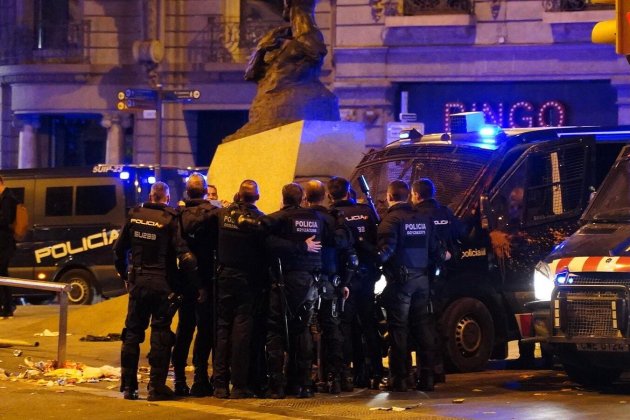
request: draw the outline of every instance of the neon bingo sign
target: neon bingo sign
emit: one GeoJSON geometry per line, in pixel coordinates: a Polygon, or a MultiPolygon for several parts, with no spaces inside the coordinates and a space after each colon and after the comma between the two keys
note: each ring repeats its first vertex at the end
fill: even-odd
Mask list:
{"type": "Polygon", "coordinates": [[[444,104],[444,131],[449,132],[449,114],[464,112],[479,111],[483,112],[487,123],[496,125],[506,128],[517,128],[538,127],[561,126],[565,125],[566,117],[566,109],[564,104],[556,100],[549,100],[538,105],[529,101],[518,101],[514,103],[502,103],[492,104],[487,102],[479,103],[473,102],[467,106],[464,102],[448,102],[444,104]]]}

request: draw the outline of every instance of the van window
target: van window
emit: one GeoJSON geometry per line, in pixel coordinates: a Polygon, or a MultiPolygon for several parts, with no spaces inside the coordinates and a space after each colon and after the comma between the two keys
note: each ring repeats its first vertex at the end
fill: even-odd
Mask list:
{"type": "Polygon", "coordinates": [[[509,232],[519,229],[524,220],[525,214],[525,190],[527,170],[527,165],[521,163],[509,176],[502,184],[498,191],[492,198],[490,209],[494,228],[504,231],[509,232]]]}
{"type": "Polygon", "coordinates": [[[72,187],[49,187],[46,189],[46,193],[45,216],[71,216],[72,214],[73,201],[72,196],[72,187]]]}
{"type": "Polygon", "coordinates": [[[549,153],[529,155],[529,174],[527,193],[527,222],[536,223],[551,218],[569,213],[581,211],[584,199],[583,195],[585,178],[584,169],[586,156],[584,147],[579,146],[560,148],[549,153]]]}
{"type": "Polygon", "coordinates": [[[116,197],[116,192],[115,185],[100,185],[98,186],[78,186],[76,189],[76,198],[75,215],[79,216],[84,215],[105,215],[117,206],[116,197]]]}

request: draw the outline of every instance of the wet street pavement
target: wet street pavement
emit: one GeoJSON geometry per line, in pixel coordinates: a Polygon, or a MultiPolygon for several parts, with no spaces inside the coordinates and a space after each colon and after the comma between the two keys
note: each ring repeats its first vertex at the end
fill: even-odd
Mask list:
{"type": "MultiPolygon", "coordinates": [[[[421,392],[393,393],[360,389],[337,396],[318,394],[313,399],[303,400],[288,398],[284,400],[220,400],[213,398],[187,398],[169,402],[146,402],[146,383],[141,384],[141,401],[122,400],[116,381],[103,381],[72,385],[50,378],[16,379],[15,375],[26,370],[25,358],[32,362],[54,359],[57,349],[57,336],[34,336],[46,330],[56,331],[58,306],[19,306],[14,319],[0,320],[0,338],[40,342],[38,347],[15,346],[0,349],[0,368],[12,374],[9,380],[0,380],[0,419],[84,418],[95,419],[127,418],[180,419],[207,418],[218,419],[402,419],[462,418],[477,419],[546,419],[627,418],[630,401],[630,381],[623,381],[601,390],[584,389],[571,382],[561,370],[516,370],[516,361],[491,362],[485,372],[447,375],[447,384],[438,385],[435,392],[426,394],[421,392]]],[[[68,360],[94,367],[106,365],[119,366],[120,342],[92,342],[79,340],[87,334],[102,335],[119,331],[118,325],[124,317],[124,302],[112,300],[88,307],[71,307],[69,321],[68,360]]],[[[146,366],[146,358],[142,357],[140,364],[146,366]]],[[[143,356],[149,350],[143,346],[143,356]]]]}

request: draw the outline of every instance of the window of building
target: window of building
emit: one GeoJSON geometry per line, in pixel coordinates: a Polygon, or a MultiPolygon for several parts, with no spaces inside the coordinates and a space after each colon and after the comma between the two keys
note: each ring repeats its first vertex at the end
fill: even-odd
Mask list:
{"type": "Polygon", "coordinates": [[[35,0],[34,5],[34,25],[36,48],[40,50],[47,49],[65,49],[68,41],[68,27],[70,19],[69,0],[35,0]]]}
{"type": "Polygon", "coordinates": [[[79,216],[90,215],[104,215],[108,213],[117,206],[115,185],[100,185],[98,186],[79,186],[76,190],[76,196],[75,215],[79,216]]]}

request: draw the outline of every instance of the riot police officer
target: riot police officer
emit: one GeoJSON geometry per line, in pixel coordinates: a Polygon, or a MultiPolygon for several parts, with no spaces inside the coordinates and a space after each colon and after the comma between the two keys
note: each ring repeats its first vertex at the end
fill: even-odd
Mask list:
{"type": "MultiPolygon", "coordinates": [[[[460,247],[461,227],[461,223],[449,208],[439,203],[435,198],[435,188],[433,182],[427,178],[422,178],[412,183],[411,194],[411,201],[415,208],[419,213],[432,219],[434,226],[437,239],[444,245],[451,255],[457,255],[460,247]]],[[[440,351],[437,351],[434,363],[434,383],[445,382],[445,376],[444,367],[440,351]]],[[[429,277],[431,290],[431,294],[435,293],[434,289],[438,287],[435,267],[430,267],[429,277]]],[[[437,344],[438,348],[442,348],[440,336],[436,333],[437,344]]],[[[424,359],[423,353],[423,349],[420,349],[420,360],[424,359]]],[[[447,267],[440,267],[441,274],[444,275],[444,271],[447,267]]],[[[427,314],[427,316],[434,317],[434,314],[427,314]]]]}
{"type": "Polygon", "coordinates": [[[209,295],[212,290],[213,262],[211,258],[216,247],[216,207],[205,199],[207,189],[205,177],[199,173],[192,173],[186,183],[186,192],[188,197],[180,211],[182,233],[189,248],[197,258],[200,283],[198,288],[192,284],[184,284],[181,292],[183,300],[178,312],[179,317],[172,357],[172,362],[174,369],[174,390],[176,395],[201,397],[212,395],[213,390],[208,375],[208,361],[212,345],[212,310],[209,295]],[[187,386],[185,371],[189,351],[195,329],[197,330],[193,351],[194,380],[191,388],[187,386]]]}
{"type": "Polygon", "coordinates": [[[177,210],[167,207],[170,198],[168,185],[162,182],[155,182],[152,187],[149,195],[150,201],[130,210],[127,221],[114,247],[115,266],[121,277],[125,280],[129,293],[128,311],[122,335],[121,364],[121,390],[125,399],[138,399],[137,371],[140,352],[140,343],[144,342],[146,328],[151,324],[150,350],[148,358],[151,367],[148,388],[148,401],[172,399],[175,393],[165,385],[175,336],[170,329],[172,318],[177,308],[175,295],[172,290],[176,289],[174,282],[178,279],[177,266],[188,274],[188,281],[196,282],[197,261],[194,255],[189,249],[181,234],[177,210]],[[131,264],[128,270],[128,255],[131,251],[131,264]]]}
{"type": "Polygon", "coordinates": [[[322,267],[320,252],[324,220],[320,213],[300,207],[303,191],[299,184],[291,183],[282,188],[283,208],[267,217],[272,230],[266,240],[268,249],[273,258],[278,257],[279,264],[274,267],[273,282],[270,295],[267,343],[267,349],[270,378],[269,384],[270,398],[284,398],[285,394],[285,350],[288,354],[288,374],[290,378],[290,390],[301,398],[312,397],[310,371],[313,358],[313,343],[309,328],[317,295],[316,282],[322,267]]]}
{"type": "Polygon", "coordinates": [[[438,239],[444,244],[451,255],[457,255],[458,251],[460,247],[459,243],[462,236],[462,226],[459,220],[448,207],[441,204],[435,199],[435,187],[432,181],[427,178],[422,178],[412,184],[411,197],[412,205],[422,214],[432,218],[435,226],[435,232],[438,239]]]}
{"type": "Polygon", "coordinates": [[[349,296],[349,290],[347,286],[348,276],[340,276],[342,268],[339,263],[340,257],[350,251],[350,233],[342,222],[338,224],[338,219],[344,217],[336,213],[334,217],[323,204],[326,192],[324,185],[321,181],[311,180],[305,186],[305,207],[318,212],[324,220],[324,230],[322,234],[321,250],[322,258],[322,271],[319,286],[319,296],[317,312],[318,321],[322,333],[320,351],[324,357],[320,357],[319,363],[323,363],[324,369],[320,369],[324,377],[319,379],[326,381],[327,391],[332,394],[337,394],[341,392],[341,374],[343,370],[343,338],[340,326],[340,319],[343,303],[349,296]]]}
{"type": "Polygon", "coordinates": [[[218,210],[218,241],[217,310],[217,334],[216,353],[213,364],[214,370],[215,398],[249,398],[255,396],[249,388],[249,377],[250,357],[261,349],[263,343],[252,343],[253,312],[258,300],[262,300],[263,291],[266,283],[266,268],[264,235],[260,230],[249,228],[247,224],[239,223],[241,219],[257,221],[264,215],[255,205],[259,198],[258,184],[252,180],[246,180],[241,183],[234,203],[218,210]],[[229,388],[230,379],[233,387],[230,393],[229,388]]]}
{"type": "Polygon", "coordinates": [[[342,212],[346,225],[350,228],[353,238],[353,242],[358,258],[358,266],[349,286],[351,293],[345,304],[345,308],[341,320],[341,326],[344,338],[344,359],[345,365],[342,389],[346,391],[351,391],[353,387],[353,377],[350,372],[350,365],[354,365],[354,383],[360,386],[367,386],[366,379],[373,389],[377,389],[381,380],[383,367],[382,360],[381,347],[374,314],[375,306],[374,286],[379,277],[378,266],[375,256],[377,224],[377,217],[368,205],[356,203],[351,197],[350,183],[346,179],[339,177],[334,177],[327,183],[328,193],[333,202],[332,209],[342,212]]]}
{"type": "Polygon", "coordinates": [[[434,325],[429,325],[427,314],[430,310],[429,305],[429,280],[426,271],[431,264],[450,257],[447,251],[442,250],[435,236],[432,220],[418,213],[408,202],[410,189],[404,181],[396,180],[389,184],[387,192],[388,211],[379,225],[377,239],[379,256],[384,264],[383,269],[388,283],[383,293],[387,316],[388,330],[391,344],[390,355],[390,386],[392,391],[407,391],[407,373],[408,330],[412,334],[423,349],[426,355],[425,365],[421,366],[420,379],[420,389],[425,390],[433,390],[433,357],[436,350],[435,330],[434,325]]]}

